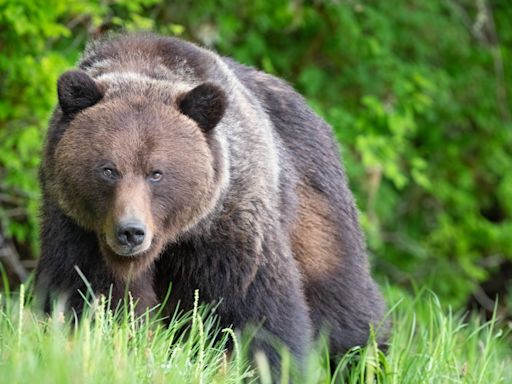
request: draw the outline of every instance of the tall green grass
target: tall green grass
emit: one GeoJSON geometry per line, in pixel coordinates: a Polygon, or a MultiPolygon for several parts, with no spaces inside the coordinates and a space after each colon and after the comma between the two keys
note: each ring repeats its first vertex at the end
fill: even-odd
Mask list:
{"type": "MultiPolygon", "coordinates": [[[[248,364],[244,346],[230,329],[221,329],[207,308],[196,305],[193,312],[174,317],[167,328],[150,315],[137,318],[131,302],[115,314],[108,310],[105,299],[98,299],[79,324],[65,318],[59,310],[49,317],[39,313],[32,308],[30,290],[23,287],[16,293],[2,292],[0,298],[0,383],[210,383],[271,382],[267,361],[260,355],[252,367],[248,364]],[[229,359],[225,352],[226,344],[234,341],[235,348],[229,359]]],[[[370,341],[367,347],[351,350],[336,367],[330,367],[326,349],[320,342],[312,350],[306,367],[296,381],[307,383],[327,383],[336,382],[361,383],[512,383],[512,350],[507,326],[494,320],[483,323],[475,316],[465,318],[463,313],[454,313],[441,305],[433,293],[424,290],[413,297],[388,287],[387,294],[389,303],[396,303],[390,314],[394,323],[388,352],[384,354],[377,349],[375,342],[370,341]]],[[[284,353],[282,382],[287,383],[290,376],[290,357],[284,353]]]]}

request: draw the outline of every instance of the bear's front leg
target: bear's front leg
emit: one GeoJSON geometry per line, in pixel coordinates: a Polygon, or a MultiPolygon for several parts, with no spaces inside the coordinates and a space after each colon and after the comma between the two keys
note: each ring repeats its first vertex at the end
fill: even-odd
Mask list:
{"type": "Polygon", "coordinates": [[[250,354],[252,358],[259,352],[263,352],[268,360],[274,376],[278,376],[281,369],[281,346],[288,348],[298,369],[302,367],[312,340],[312,327],[306,302],[303,294],[299,277],[294,265],[285,267],[274,265],[261,266],[246,291],[236,291],[229,297],[222,301],[219,309],[222,322],[227,325],[232,325],[237,329],[244,329],[256,327],[257,331],[250,345],[250,354]]]}

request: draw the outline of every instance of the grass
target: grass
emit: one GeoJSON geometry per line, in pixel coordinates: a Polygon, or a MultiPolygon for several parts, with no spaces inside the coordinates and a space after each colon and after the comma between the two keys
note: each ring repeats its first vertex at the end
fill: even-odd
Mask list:
{"type": "MultiPolygon", "coordinates": [[[[2,383],[208,383],[271,382],[266,361],[262,356],[258,356],[255,369],[250,367],[245,356],[245,344],[239,342],[232,330],[219,328],[207,308],[196,306],[193,312],[174,318],[168,328],[147,316],[138,319],[134,316],[133,303],[115,314],[106,309],[105,300],[98,300],[80,324],[75,326],[57,311],[49,318],[31,309],[30,291],[22,287],[18,293],[0,292],[0,375],[2,383]],[[228,360],[224,346],[230,339],[235,341],[235,350],[228,360]]],[[[297,381],[307,383],[327,383],[336,382],[359,383],[512,383],[512,351],[510,335],[506,324],[500,324],[495,320],[482,324],[475,315],[464,321],[464,316],[442,307],[434,294],[425,290],[412,297],[396,289],[387,288],[388,301],[397,305],[390,311],[393,322],[393,334],[387,355],[378,351],[374,342],[363,348],[356,348],[345,356],[332,375],[325,348],[319,343],[311,352],[305,372],[297,381]]],[[[284,353],[282,383],[288,383],[290,358],[284,353]]]]}

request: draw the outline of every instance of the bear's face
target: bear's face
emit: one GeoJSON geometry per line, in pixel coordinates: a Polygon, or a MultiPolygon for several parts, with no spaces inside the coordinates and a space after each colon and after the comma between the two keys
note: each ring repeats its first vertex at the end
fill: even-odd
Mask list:
{"type": "Polygon", "coordinates": [[[203,84],[169,102],[167,98],[152,97],[151,93],[104,98],[101,86],[82,72],[71,72],[71,81],[63,76],[59,82],[59,100],[64,116],[69,122],[54,152],[54,187],[60,207],[81,226],[96,233],[103,254],[115,273],[123,277],[143,270],[161,253],[163,247],[193,226],[212,209],[218,197],[218,164],[211,131],[221,118],[225,108],[225,97],[220,89],[210,84],[203,84]],[[98,100],[78,100],[82,107],[76,109],[69,105],[85,95],[91,95],[98,100]],[[84,80],[84,76],[93,81],[84,80]]]}

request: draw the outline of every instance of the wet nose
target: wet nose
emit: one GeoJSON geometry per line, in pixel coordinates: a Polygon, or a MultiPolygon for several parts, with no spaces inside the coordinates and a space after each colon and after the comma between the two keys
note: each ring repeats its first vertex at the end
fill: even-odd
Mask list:
{"type": "Polygon", "coordinates": [[[120,245],[127,245],[131,247],[134,247],[141,244],[144,240],[145,234],[145,225],[140,222],[135,222],[131,221],[133,222],[128,222],[119,224],[117,230],[117,238],[120,245]]]}

